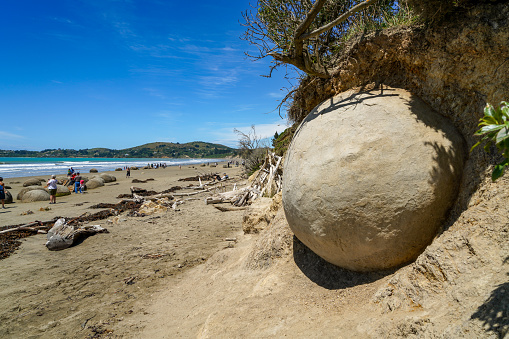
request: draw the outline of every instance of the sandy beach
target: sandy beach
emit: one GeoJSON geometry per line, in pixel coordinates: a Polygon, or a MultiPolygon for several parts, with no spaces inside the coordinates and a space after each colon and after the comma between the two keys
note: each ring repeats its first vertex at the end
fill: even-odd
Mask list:
{"type": "MultiPolygon", "coordinates": [[[[82,338],[109,335],[115,335],[111,328],[133,312],[133,304],[149,298],[152,294],[170,287],[174,278],[189,268],[205,261],[213,254],[226,247],[232,247],[236,243],[224,240],[242,234],[242,211],[222,212],[203,201],[210,193],[197,194],[179,206],[177,211],[172,209],[143,217],[130,217],[121,215],[114,220],[99,220],[89,223],[106,227],[109,233],[97,234],[86,239],[81,243],[65,250],[52,252],[45,248],[46,234],[38,234],[22,239],[22,245],[9,257],[0,261],[0,338],[82,338]]],[[[231,190],[234,183],[240,184],[246,181],[240,178],[240,168],[225,168],[221,162],[217,167],[183,166],[131,171],[131,178],[125,178],[125,171],[107,172],[117,177],[116,181],[85,193],[59,197],[54,205],[44,202],[23,203],[16,201],[0,212],[1,226],[21,224],[58,217],[72,218],[87,213],[99,211],[89,207],[99,203],[116,203],[120,201],[117,196],[130,193],[131,186],[159,192],[175,186],[184,187],[198,182],[184,182],[177,179],[195,176],[200,173],[228,173],[230,180],[217,190],[231,190]],[[154,179],[143,183],[132,183],[133,179],[143,180],[154,179]],[[26,214],[30,210],[34,214],[26,214]]],[[[9,178],[4,180],[15,200],[26,178],[9,178]]],[[[84,173],[88,178],[93,177],[94,173],[84,173]]]]}
{"type": "MultiPolygon", "coordinates": [[[[499,232],[496,237],[483,230],[482,225],[507,227],[507,208],[501,208],[509,195],[506,178],[497,191],[485,199],[479,194],[472,196],[477,205],[469,209],[415,262],[395,270],[370,272],[352,272],[327,263],[302,244],[290,231],[281,202],[281,196],[257,199],[247,210],[222,212],[203,201],[209,193],[194,195],[176,210],[139,217],[120,216],[91,222],[107,228],[109,232],[94,235],[75,246],[61,251],[53,252],[45,249],[46,235],[40,234],[25,238],[15,253],[0,261],[0,338],[346,338],[419,338],[429,336],[463,338],[492,338],[489,329],[507,334],[506,320],[503,316],[506,297],[507,271],[501,258],[507,258],[507,243],[499,232]],[[432,267],[426,262],[438,248],[440,256],[452,263],[449,267],[458,267],[464,274],[454,273],[440,281],[425,269],[432,267]],[[427,294],[420,294],[419,306],[399,291],[418,291],[416,285],[427,294]],[[250,222],[259,223],[261,231],[253,234],[242,231],[250,222]],[[472,233],[470,246],[456,246],[455,239],[464,241],[466,232],[472,233]]],[[[173,168],[133,171],[131,180],[122,172],[112,172],[118,180],[84,194],[57,198],[56,206],[47,203],[13,204],[1,216],[2,224],[17,224],[61,216],[73,217],[86,212],[95,213],[87,207],[100,203],[117,203],[117,195],[129,193],[132,179],[155,179],[135,186],[159,192],[174,186],[186,186],[193,182],[182,182],[177,179],[196,175],[197,171],[227,173],[232,177],[224,191],[235,185],[242,186],[247,181],[239,176],[240,168],[224,169],[221,165],[217,168],[173,168]],[[19,215],[30,208],[35,214],[19,215]]],[[[6,180],[15,195],[23,180],[6,180]]]]}

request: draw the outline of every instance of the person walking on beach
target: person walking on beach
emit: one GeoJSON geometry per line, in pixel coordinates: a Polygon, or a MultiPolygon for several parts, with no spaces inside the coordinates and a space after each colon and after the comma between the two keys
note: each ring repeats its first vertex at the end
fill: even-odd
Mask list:
{"type": "Polygon", "coordinates": [[[51,179],[48,180],[47,184],[50,196],[50,204],[55,204],[56,202],[57,181],[55,175],[53,175],[52,174],[51,179]]]}
{"type": "Polygon", "coordinates": [[[3,178],[1,176],[0,179],[0,198],[2,206],[2,209],[5,209],[4,203],[5,201],[5,186],[3,182],[3,178]]]}
{"type": "Polygon", "coordinates": [[[130,176],[130,167],[127,167],[126,172],[126,178],[129,178],[130,176]]]}

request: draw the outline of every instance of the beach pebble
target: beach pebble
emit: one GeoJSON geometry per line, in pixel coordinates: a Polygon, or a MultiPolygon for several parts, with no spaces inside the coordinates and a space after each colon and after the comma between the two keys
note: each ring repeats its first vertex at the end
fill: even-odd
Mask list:
{"type": "Polygon", "coordinates": [[[355,271],[366,271],[391,268],[413,260],[432,241],[457,195],[465,154],[462,136],[447,119],[435,112],[420,99],[401,89],[384,88],[384,92],[362,93],[346,92],[324,102],[315,108],[305,119],[296,132],[287,154],[283,186],[283,205],[287,220],[296,237],[317,254],[332,264],[355,271]]]}

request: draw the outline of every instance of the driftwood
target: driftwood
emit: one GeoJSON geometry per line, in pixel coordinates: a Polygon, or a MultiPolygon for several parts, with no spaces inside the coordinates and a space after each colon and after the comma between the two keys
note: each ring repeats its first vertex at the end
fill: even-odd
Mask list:
{"type": "Polygon", "coordinates": [[[238,207],[246,206],[259,197],[264,196],[271,197],[281,191],[282,187],[282,177],[283,173],[282,168],[282,157],[281,157],[269,152],[266,156],[265,160],[258,173],[251,185],[242,189],[236,190],[237,186],[235,184],[232,191],[221,193],[206,199],[206,204],[229,203],[238,207]]]}
{"type": "Polygon", "coordinates": [[[62,250],[72,246],[76,242],[83,236],[87,236],[92,235],[98,233],[109,233],[106,229],[98,225],[81,226],[81,227],[70,226],[68,223],[65,223],[65,219],[61,218],[56,221],[54,226],[48,231],[47,236],[47,241],[45,245],[48,249],[54,251],[58,250],[62,250]]]}
{"type": "Polygon", "coordinates": [[[244,210],[247,208],[246,206],[242,207],[226,207],[215,205],[213,205],[215,208],[223,212],[231,211],[235,211],[244,210]]]}
{"type": "Polygon", "coordinates": [[[264,162],[254,180],[248,189],[248,193],[238,199],[234,204],[237,206],[243,206],[259,197],[264,196],[271,197],[281,191],[282,187],[282,177],[283,173],[282,166],[282,157],[278,156],[273,153],[268,152],[264,162]]]}
{"type": "Polygon", "coordinates": [[[205,190],[195,191],[197,192],[181,193],[173,193],[174,196],[188,196],[195,195],[201,193],[208,192],[211,190],[209,189],[203,189],[205,190]]]}
{"type": "Polygon", "coordinates": [[[36,221],[17,227],[0,231],[0,234],[9,233],[9,232],[18,231],[23,231],[28,230],[37,231],[42,228],[46,228],[49,226],[45,226],[45,225],[53,223],[57,220],[55,219],[51,219],[53,220],[43,221],[36,221]]]}
{"type": "Polygon", "coordinates": [[[162,198],[168,198],[171,200],[173,199],[175,194],[173,193],[162,193],[154,195],[146,196],[142,196],[138,195],[135,193],[133,193],[133,199],[129,200],[128,198],[128,201],[132,201],[141,202],[148,200],[154,201],[162,198]]]}
{"type": "MultiPolygon", "coordinates": [[[[246,206],[259,197],[263,196],[272,197],[276,194],[281,191],[283,180],[283,175],[282,162],[283,158],[274,154],[269,152],[266,157],[258,173],[250,186],[241,189],[237,189],[237,185],[235,184],[232,191],[216,194],[215,196],[207,198],[205,201],[207,205],[211,204],[228,203],[238,207],[246,206]]],[[[218,205],[213,207],[215,207],[219,209],[218,205]]]]}
{"type": "Polygon", "coordinates": [[[207,205],[212,204],[224,203],[228,203],[231,202],[220,198],[218,198],[209,197],[205,199],[205,201],[207,205]]]}

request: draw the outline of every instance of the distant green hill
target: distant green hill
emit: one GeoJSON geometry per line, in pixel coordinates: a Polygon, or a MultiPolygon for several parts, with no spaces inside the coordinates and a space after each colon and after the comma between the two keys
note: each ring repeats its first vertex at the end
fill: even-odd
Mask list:
{"type": "Polygon", "coordinates": [[[221,158],[229,156],[236,156],[239,150],[222,145],[198,141],[182,144],[178,143],[156,142],[120,150],[104,148],[80,149],[81,150],[67,149],[46,149],[39,152],[35,151],[18,150],[14,151],[10,150],[0,150],[0,157],[44,157],[67,158],[73,157],[88,158],[179,158],[221,158]]]}

